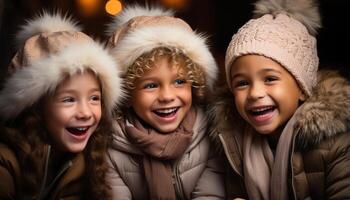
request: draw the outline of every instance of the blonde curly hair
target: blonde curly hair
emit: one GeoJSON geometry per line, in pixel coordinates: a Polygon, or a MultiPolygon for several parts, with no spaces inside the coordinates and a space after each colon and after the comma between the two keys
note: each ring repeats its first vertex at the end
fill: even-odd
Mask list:
{"type": "Polygon", "coordinates": [[[155,62],[162,57],[168,57],[170,62],[173,67],[178,67],[178,70],[182,69],[185,71],[187,80],[191,82],[192,88],[192,94],[194,95],[194,99],[201,100],[205,97],[205,85],[206,81],[204,72],[201,67],[196,64],[189,58],[179,49],[171,47],[160,47],[154,49],[151,51],[144,54],[137,58],[133,64],[128,68],[126,73],[124,77],[124,84],[128,92],[135,88],[135,82],[138,78],[142,77],[145,72],[151,69],[155,66],[155,62]]]}

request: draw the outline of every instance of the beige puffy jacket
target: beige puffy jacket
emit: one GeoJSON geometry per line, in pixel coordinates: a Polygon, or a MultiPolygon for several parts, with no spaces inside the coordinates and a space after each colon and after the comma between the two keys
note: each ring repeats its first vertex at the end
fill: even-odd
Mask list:
{"type": "MultiPolygon", "coordinates": [[[[194,133],[192,141],[182,157],[174,162],[172,166],[175,191],[178,199],[225,199],[224,178],[224,171],[221,165],[220,160],[216,154],[211,150],[211,146],[207,130],[207,120],[202,111],[197,108],[198,112],[194,127],[194,133]]],[[[110,169],[107,176],[111,186],[114,200],[125,200],[129,199],[138,200],[144,200],[149,198],[148,190],[142,167],[142,152],[130,143],[119,127],[115,127],[116,129],[114,136],[113,143],[109,151],[110,163],[110,169]]]]}
{"type": "MultiPolygon", "coordinates": [[[[313,92],[313,95],[304,103],[303,108],[296,118],[294,129],[295,134],[292,144],[288,174],[289,199],[302,200],[311,199],[318,200],[325,199],[329,200],[338,199],[350,199],[350,85],[348,81],[334,72],[325,71],[319,73],[319,81],[313,92]]],[[[239,119],[233,103],[233,98],[232,93],[227,90],[222,92],[212,109],[213,119],[211,121],[213,129],[211,135],[226,155],[227,172],[226,179],[227,199],[233,199],[239,197],[247,199],[246,189],[244,184],[242,142],[242,131],[239,131],[245,123],[240,117],[239,119]]]]}

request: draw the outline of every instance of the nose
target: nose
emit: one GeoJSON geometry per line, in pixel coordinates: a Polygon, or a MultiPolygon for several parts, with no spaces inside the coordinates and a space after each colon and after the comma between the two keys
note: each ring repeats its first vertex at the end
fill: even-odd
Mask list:
{"type": "Polygon", "coordinates": [[[76,115],[78,119],[90,119],[92,116],[92,111],[90,107],[88,102],[82,101],[83,102],[79,102],[77,106],[77,113],[76,115]]]}
{"type": "Polygon", "coordinates": [[[164,86],[164,88],[163,86],[159,92],[158,100],[161,102],[170,102],[174,100],[175,99],[175,95],[173,89],[169,86],[164,86]]]}
{"type": "Polygon", "coordinates": [[[265,97],[266,93],[265,89],[262,84],[255,83],[254,85],[253,83],[249,90],[249,99],[254,100],[260,99],[265,97]]]}

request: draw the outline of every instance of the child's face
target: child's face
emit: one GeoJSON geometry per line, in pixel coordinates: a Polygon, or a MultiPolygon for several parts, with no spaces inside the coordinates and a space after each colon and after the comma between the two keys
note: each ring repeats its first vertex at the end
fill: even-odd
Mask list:
{"type": "Polygon", "coordinates": [[[167,57],[162,57],[155,61],[155,66],[148,71],[145,72],[142,77],[137,79],[135,82],[135,88],[131,93],[131,105],[138,116],[154,128],[161,132],[172,132],[178,127],[189,110],[192,104],[191,83],[186,78],[185,73],[179,74],[182,71],[175,67],[173,68],[167,57]]]}
{"type": "Polygon", "coordinates": [[[90,137],[96,129],[101,118],[101,89],[97,78],[90,72],[85,72],[82,74],[77,74],[63,81],[58,87],[54,95],[47,98],[45,102],[44,111],[44,118],[49,133],[55,147],[63,151],[71,152],[75,153],[80,152],[84,149],[90,137]]]}
{"type": "Polygon", "coordinates": [[[278,130],[278,128],[286,123],[294,113],[298,106],[299,100],[304,101],[305,97],[295,80],[287,70],[278,63],[271,59],[257,55],[247,55],[238,58],[233,64],[231,68],[231,85],[235,100],[236,107],[240,115],[258,132],[262,134],[271,134],[278,130]]]}

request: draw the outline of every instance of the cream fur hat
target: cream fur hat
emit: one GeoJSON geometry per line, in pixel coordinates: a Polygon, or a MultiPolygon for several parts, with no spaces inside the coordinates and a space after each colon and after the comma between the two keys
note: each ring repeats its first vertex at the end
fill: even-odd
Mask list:
{"type": "Polygon", "coordinates": [[[121,14],[117,15],[109,25],[107,33],[111,36],[107,44],[108,47],[112,48],[112,52],[116,59],[119,63],[124,73],[128,70],[126,69],[133,64],[135,60],[143,54],[159,47],[174,47],[180,50],[186,55],[195,63],[203,69],[205,75],[206,83],[209,89],[212,89],[217,76],[218,70],[215,60],[206,43],[206,38],[201,34],[194,32],[188,24],[182,20],[173,16],[173,12],[155,7],[151,8],[134,5],[125,8],[121,14]]]}
{"type": "Polygon", "coordinates": [[[261,55],[273,59],[284,67],[294,76],[300,87],[308,97],[311,95],[312,88],[316,83],[319,60],[317,54],[316,39],[314,36],[316,33],[316,29],[320,27],[320,18],[317,6],[312,0],[260,0],[255,5],[255,14],[258,19],[252,19],[240,28],[237,33],[233,36],[226,53],[225,64],[226,77],[229,87],[231,87],[231,78],[230,76],[232,63],[240,56],[251,54],[261,55]]]}
{"type": "Polygon", "coordinates": [[[124,94],[121,88],[121,81],[116,63],[111,55],[103,47],[81,31],[80,27],[68,17],[64,17],[59,14],[51,14],[44,12],[39,16],[32,20],[27,21],[18,34],[17,38],[19,45],[19,50],[13,58],[9,67],[10,76],[5,82],[3,89],[0,92],[0,111],[1,115],[5,120],[14,118],[24,110],[34,104],[44,95],[55,90],[57,86],[61,83],[67,75],[70,76],[88,69],[92,71],[98,76],[101,83],[102,91],[102,99],[106,110],[110,115],[113,109],[123,96],[124,94]]]}

